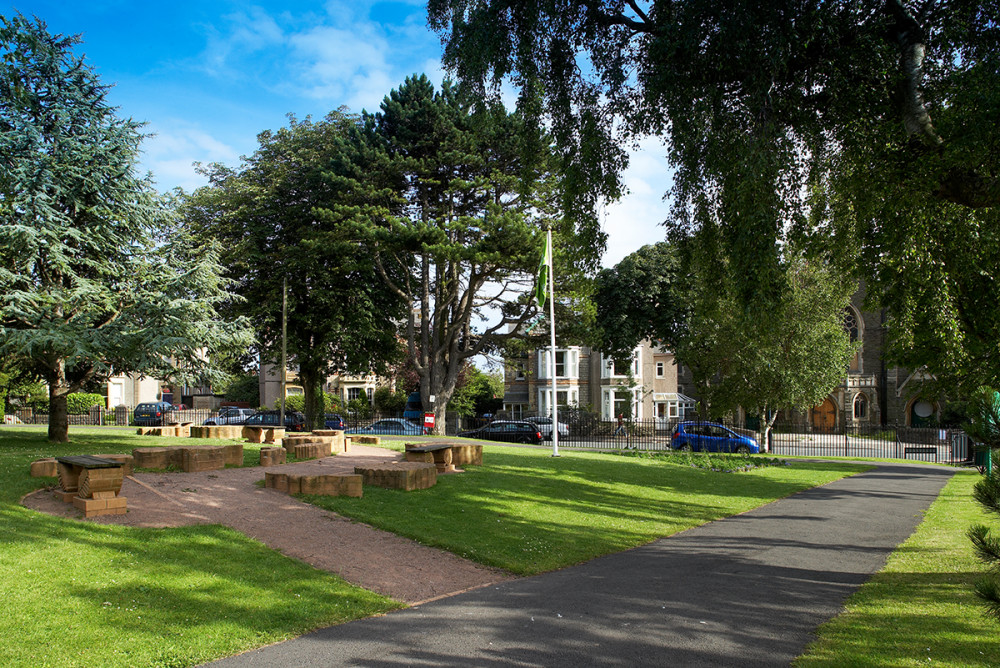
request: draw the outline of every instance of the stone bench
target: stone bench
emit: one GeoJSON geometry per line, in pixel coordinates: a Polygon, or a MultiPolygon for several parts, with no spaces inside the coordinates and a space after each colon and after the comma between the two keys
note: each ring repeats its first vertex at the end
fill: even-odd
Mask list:
{"type": "Polygon", "coordinates": [[[260,466],[274,466],[286,463],[287,456],[287,452],[284,447],[276,446],[264,447],[260,448],[260,466]]]}
{"type": "Polygon", "coordinates": [[[243,465],[243,444],[228,444],[215,446],[170,446],[137,448],[133,450],[134,465],[139,468],[160,469],[176,468],[188,472],[194,472],[224,469],[226,465],[239,467],[243,465]]]}
{"type": "Polygon", "coordinates": [[[190,437],[195,438],[218,439],[232,439],[237,440],[243,437],[243,427],[239,425],[201,425],[190,427],[190,437]]]}
{"type": "Polygon", "coordinates": [[[379,436],[351,434],[346,437],[349,439],[350,444],[369,445],[378,446],[381,444],[381,440],[379,436]]]}
{"type": "Polygon", "coordinates": [[[124,514],[127,510],[127,499],[119,496],[124,476],[122,464],[117,461],[88,455],[57,457],[57,473],[61,488],[60,495],[63,501],[71,502],[88,517],[117,514],[124,514]]]}
{"type": "Polygon", "coordinates": [[[418,462],[435,463],[439,473],[454,472],[456,467],[470,465],[482,465],[482,445],[469,444],[453,442],[433,442],[429,443],[405,443],[405,459],[409,462],[418,462]]]}
{"type": "Polygon", "coordinates": [[[362,475],[354,474],[332,474],[314,475],[274,472],[265,472],[265,487],[291,494],[297,493],[318,495],[362,497],[362,475]]]}
{"type": "Polygon", "coordinates": [[[364,485],[371,485],[391,489],[399,489],[407,491],[430,488],[437,483],[437,468],[434,464],[414,462],[390,462],[371,466],[356,466],[354,472],[362,476],[364,485]]]}
{"type": "Polygon", "coordinates": [[[186,438],[191,436],[192,423],[181,423],[181,424],[147,427],[137,427],[137,435],[163,436],[174,437],[182,437],[186,438]]]}
{"type": "Polygon", "coordinates": [[[265,443],[277,445],[281,445],[285,435],[285,427],[257,426],[241,426],[241,436],[249,442],[254,443],[261,444],[265,443]]]}
{"type": "Polygon", "coordinates": [[[336,430],[320,430],[312,432],[287,436],[281,444],[297,459],[310,459],[327,457],[347,451],[346,444],[342,431],[336,430]]]}
{"type": "MultiPolygon", "coordinates": [[[[30,475],[33,477],[58,477],[56,457],[38,459],[31,463],[30,468],[30,475]]],[[[133,456],[126,454],[117,454],[98,454],[93,456],[104,459],[116,461],[122,465],[123,475],[127,476],[132,474],[133,470],[133,456]]]]}

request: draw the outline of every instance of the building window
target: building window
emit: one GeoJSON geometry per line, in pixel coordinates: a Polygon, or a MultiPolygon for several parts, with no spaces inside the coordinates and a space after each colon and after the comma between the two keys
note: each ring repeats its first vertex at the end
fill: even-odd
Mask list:
{"type": "Polygon", "coordinates": [[[656,364],[656,377],[660,378],[664,377],[665,373],[665,363],[659,360],[656,364]]]}
{"type": "MultiPolygon", "coordinates": [[[[557,389],[556,396],[559,408],[564,408],[578,405],[578,388],[557,389]]],[[[551,388],[544,388],[538,390],[538,399],[539,413],[543,415],[551,414],[551,388]]]]}
{"type": "Polygon", "coordinates": [[[627,418],[642,419],[641,410],[642,406],[639,400],[639,389],[630,390],[622,387],[614,388],[604,388],[602,395],[602,418],[606,420],[614,419],[617,415],[622,414],[627,418]]]}
{"type": "Polygon", "coordinates": [[[286,396],[301,396],[305,393],[302,387],[294,386],[286,386],[286,396]]]}
{"type": "Polygon", "coordinates": [[[517,362],[514,367],[514,374],[515,380],[524,380],[526,376],[526,371],[524,362],[517,362]]]}
{"type": "Polygon", "coordinates": [[[347,389],[347,397],[348,401],[354,401],[362,397],[364,393],[363,388],[352,387],[347,389]]]}
{"type": "MultiPolygon", "coordinates": [[[[862,321],[857,313],[851,306],[845,307],[844,320],[844,329],[849,335],[851,343],[855,343],[862,339],[862,331],[861,327],[862,321]]],[[[862,371],[861,366],[862,361],[860,347],[849,363],[848,371],[857,373],[862,371]]]]}
{"type": "MultiPolygon", "coordinates": [[[[618,365],[610,358],[602,354],[601,356],[602,378],[623,378],[627,376],[626,369],[622,368],[618,365]]],[[[631,364],[631,372],[633,377],[637,379],[641,377],[641,348],[636,348],[633,352],[631,364]]]]}
{"type": "Polygon", "coordinates": [[[868,400],[865,394],[862,393],[857,395],[854,402],[854,420],[866,420],[868,417],[868,400]]]}
{"type": "MultiPolygon", "coordinates": [[[[579,348],[571,348],[567,349],[557,349],[555,352],[555,372],[556,378],[575,379],[579,377],[579,348]]],[[[538,355],[539,370],[538,379],[545,379],[550,378],[550,359],[551,351],[547,350],[539,350],[538,355]]]]}

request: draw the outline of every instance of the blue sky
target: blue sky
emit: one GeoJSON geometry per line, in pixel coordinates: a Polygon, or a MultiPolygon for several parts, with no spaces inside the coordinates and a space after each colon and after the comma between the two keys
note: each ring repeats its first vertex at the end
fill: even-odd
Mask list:
{"type": "MultiPolygon", "coordinates": [[[[85,2],[33,0],[0,3],[0,13],[34,15],[47,22],[50,32],[81,35],[84,41],[78,49],[106,83],[115,85],[109,97],[121,114],[146,123],[151,137],[145,141],[142,167],[152,172],[161,191],[179,186],[189,190],[205,183],[192,166],[194,162],[220,162],[233,166],[255,149],[257,133],[287,124],[287,115],[320,117],[344,105],[353,111],[376,110],[383,97],[412,73],[426,73],[435,83],[443,79],[439,38],[427,28],[424,2],[354,0],[261,2],[92,0],[85,2]]],[[[660,199],[669,186],[669,173],[658,140],[648,140],[634,154],[626,180],[631,194],[603,211],[610,242],[603,263],[610,265],[644,244],[661,240],[664,234],[658,225],[666,216],[666,206],[660,199]]]]}

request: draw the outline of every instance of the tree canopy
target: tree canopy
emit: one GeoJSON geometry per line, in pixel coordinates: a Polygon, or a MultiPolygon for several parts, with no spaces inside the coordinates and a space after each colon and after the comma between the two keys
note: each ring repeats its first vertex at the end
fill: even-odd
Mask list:
{"type": "Polygon", "coordinates": [[[364,226],[383,280],[410,309],[402,326],[425,406],[433,406],[439,426],[465,364],[475,356],[496,350],[506,338],[516,335],[537,310],[529,297],[542,247],[543,224],[553,224],[562,266],[582,272],[595,265],[601,249],[594,239],[602,239],[593,216],[578,219],[562,218],[551,196],[555,172],[547,142],[538,134],[532,152],[524,149],[526,133],[520,116],[507,113],[501,105],[488,105],[447,81],[437,92],[425,76],[413,76],[385,98],[378,113],[367,115],[355,141],[364,148],[342,156],[352,164],[336,166],[330,178],[341,179],[354,194],[352,201],[328,210],[327,218],[351,218],[364,226]]]}
{"type": "Polygon", "coordinates": [[[107,89],[84,61],[72,53],[78,38],[50,34],[43,22],[18,15],[0,20],[0,355],[48,383],[50,395],[49,439],[67,441],[66,394],[116,373],[136,372],[193,383],[211,370],[205,352],[245,343],[241,321],[228,322],[219,318],[216,308],[228,295],[225,282],[220,280],[216,245],[197,246],[172,214],[171,203],[155,194],[148,179],[136,175],[142,124],[118,117],[106,100],[107,89]]]}
{"type": "Polygon", "coordinates": [[[845,271],[865,279],[870,299],[889,310],[891,349],[898,363],[920,366],[969,385],[1000,378],[997,233],[1000,190],[1000,12],[996,0],[751,2],[600,0],[522,3],[510,0],[429,0],[429,19],[445,40],[445,61],[463,81],[496,92],[508,78],[520,89],[522,108],[548,120],[570,170],[572,191],[615,197],[626,149],[636,137],[662,135],[674,170],[671,225],[723,250],[739,302],[746,306],[779,299],[784,285],[782,247],[790,240],[812,244],[845,271]]]}
{"type": "MultiPolygon", "coordinates": [[[[211,183],[187,198],[183,212],[204,238],[218,238],[226,248],[222,259],[241,299],[230,304],[230,312],[248,317],[257,333],[257,349],[263,363],[281,363],[283,281],[288,280],[287,351],[305,392],[305,411],[310,424],[322,423],[324,381],[333,373],[361,374],[384,371],[398,352],[397,323],[405,317],[405,303],[383,283],[375,268],[374,251],[350,215],[332,215],[331,210],[353,212],[361,200],[344,186],[352,175],[339,172],[347,164],[364,169],[364,154],[355,153],[363,148],[347,140],[361,119],[336,110],[320,121],[292,119],[288,127],[258,135],[259,147],[237,170],[215,164],[206,171],[211,183]]],[[[377,190],[376,173],[366,186],[377,190]]]]}

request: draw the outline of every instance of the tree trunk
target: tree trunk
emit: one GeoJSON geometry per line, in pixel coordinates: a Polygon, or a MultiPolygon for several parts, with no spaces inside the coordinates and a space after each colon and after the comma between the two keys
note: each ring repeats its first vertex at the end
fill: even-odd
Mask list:
{"type": "MultiPolygon", "coordinates": [[[[762,439],[760,445],[762,451],[769,452],[769,437],[772,428],[777,416],[778,411],[773,411],[768,419],[761,423],[765,425],[761,436],[762,439]]],[[[768,412],[765,408],[765,416],[768,412]]]]}
{"type": "Polygon", "coordinates": [[[68,412],[67,397],[70,389],[67,382],[65,370],[65,360],[59,359],[51,370],[48,380],[49,392],[48,440],[52,443],[69,443],[68,432],[68,412]]]}
{"type": "Polygon", "coordinates": [[[299,378],[303,386],[304,398],[304,407],[306,418],[306,429],[310,431],[323,428],[325,421],[325,405],[322,393],[322,379],[320,374],[314,373],[312,369],[308,369],[304,366],[300,366],[299,378]]]}

